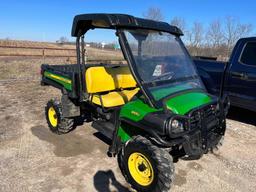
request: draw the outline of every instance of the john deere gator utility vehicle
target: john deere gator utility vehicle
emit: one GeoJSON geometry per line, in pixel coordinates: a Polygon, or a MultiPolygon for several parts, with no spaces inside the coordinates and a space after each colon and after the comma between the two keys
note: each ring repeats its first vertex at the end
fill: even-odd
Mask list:
{"type": "Polygon", "coordinates": [[[72,36],[76,37],[77,59],[77,65],[42,65],[42,85],[50,85],[62,90],[62,96],[60,102],[54,99],[49,101],[46,107],[46,118],[51,131],[58,134],[67,133],[75,128],[77,118],[92,122],[92,127],[96,129],[111,140],[108,152],[109,156],[117,156],[118,163],[122,173],[128,182],[138,191],[168,191],[174,178],[174,162],[180,158],[195,159],[199,158],[210,149],[217,146],[225,132],[226,126],[225,120],[228,108],[227,98],[221,93],[219,97],[211,95],[207,92],[181,39],[182,31],[178,28],[167,23],[138,18],[129,15],[117,14],[86,14],[76,16],[73,21],[72,36]],[[84,36],[86,32],[96,28],[112,29],[118,38],[123,55],[128,64],[113,65],[105,64],[85,64],[85,55],[84,36]]]}

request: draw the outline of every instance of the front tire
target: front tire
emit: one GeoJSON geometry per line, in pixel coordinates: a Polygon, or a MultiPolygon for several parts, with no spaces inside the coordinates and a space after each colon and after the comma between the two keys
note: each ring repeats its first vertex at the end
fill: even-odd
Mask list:
{"type": "Polygon", "coordinates": [[[142,192],[150,192],[148,191],[156,192],[160,191],[163,192],[168,191],[174,178],[174,169],[173,160],[171,156],[168,152],[153,145],[150,141],[145,138],[141,136],[136,136],[130,141],[128,143],[124,148],[118,155],[118,163],[121,170],[125,178],[132,186],[135,190],[142,192]]]}
{"type": "Polygon", "coordinates": [[[224,140],[224,136],[221,136],[219,140],[216,145],[212,147],[209,149],[211,153],[216,154],[220,154],[220,149],[223,145],[224,140]]]}
{"type": "Polygon", "coordinates": [[[62,107],[60,103],[56,100],[49,100],[45,108],[45,114],[47,122],[48,125],[50,130],[54,133],[59,135],[61,134],[65,134],[69,132],[74,129],[74,119],[70,118],[67,118],[63,117],[62,112],[62,107]]]}

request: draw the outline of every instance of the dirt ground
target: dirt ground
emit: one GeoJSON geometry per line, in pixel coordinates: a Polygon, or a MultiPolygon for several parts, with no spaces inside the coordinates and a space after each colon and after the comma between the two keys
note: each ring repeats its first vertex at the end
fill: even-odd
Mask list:
{"type": "MultiPolygon", "coordinates": [[[[0,192],[30,191],[73,192],[71,191],[88,192],[94,191],[103,192],[127,192],[132,190],[125,181],[120,172],[115,158],[108,158],[106,154],[108,146],[96,131],[88,124],[79,127],[69,134],[58,136],[51,133],[47,127],[44,115],[44,107],[47,101],[51,98],[59,96],[59,92],[52,88],[48,87],[41,87],[38,81],[29,82],[27,81],[17,81],[10,83],[0,82],[0,192]]],[[[175,180],[172,187],[172,191],[178,192],[183,191],[221,192],[234,191],[256,191],[256,122],[255,113],[242,110],[236,108],[232,108],[229,116],[227,132],[225,139],[224,145],[218,154],[209,154],[196,161],[187,161],[181,160],[176,163],[175,180]]]]}

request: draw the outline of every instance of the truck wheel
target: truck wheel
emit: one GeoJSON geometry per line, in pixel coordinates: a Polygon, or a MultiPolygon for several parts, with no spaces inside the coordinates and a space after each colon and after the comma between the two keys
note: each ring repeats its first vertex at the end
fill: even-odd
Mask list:
{"type": "Polygon", "coordinates": [[[64,134],[69,132],[74,129],[74,119],[62,117],[62,108],[60,103],[56,100],[49,100],[45,108],[45,114],[47,122],[49,127],[52,132],[61,135],[59,134],[64,134]]]}
{"type": "Polygon", "coordinates": [[[169,190],[174,177],[174,167],[173,160],[171,156],[168,152],[153,145],[150,141],[145,138],[141,136],[136,136],[130,141],[118,155],[118,163],[121,170],[125,178],[132,186],[135,190],[142,192],[150,192],[148,191],[157,192],[163,192],[169,190]]]}

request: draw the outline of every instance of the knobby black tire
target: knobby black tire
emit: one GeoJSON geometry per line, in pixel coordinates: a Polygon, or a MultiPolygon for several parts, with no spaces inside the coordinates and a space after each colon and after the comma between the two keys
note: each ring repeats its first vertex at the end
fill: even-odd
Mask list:
{"type": "Polygon", "coordinates": [[[131,139],[128,143],[119,153],[117,157],[118,163],[122,173],[128,183],[130,183],[133,188],[140,192],[162,192],[169,191],[174,178],[174,166],[172,156],[166,151],[154,145],[147,139],[141,136],[136,136],[131,139]],[[148,186],[143,186],[138,184],[132,177],[129,171],[128,166],[128,157],[134,152],[139,152],[146,156],[150,161],[153,167],[154,173],[154,179],[152,183],[148,186]]]}
{"type": "Polygon", "coordinates": [[[224,140],[224,136],[221,136],[217,144],[209,149],[210,152],[215,154],[219,154],[220,153],[220,149],[223,145],[224,140]]]}
{"type": "Polygon", "coordinates": [[[71,118],[67,118],[63,117],[62,112],[62,108],[61,104],[58,100],[54,99],[49,101],[48,102],[45,108],[45,114],[48,126],[50,130],[54,133],[59,135],[68,133],[73,130],[75,125],[74,124],[74,119],[71,118]],[[55,109],[57,116],[57,126],[55,127],[52,126],[49,120],[48,115],[48,111],[50,107],[52,107],[55,109]]]}

